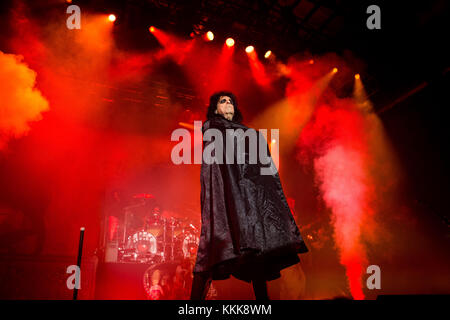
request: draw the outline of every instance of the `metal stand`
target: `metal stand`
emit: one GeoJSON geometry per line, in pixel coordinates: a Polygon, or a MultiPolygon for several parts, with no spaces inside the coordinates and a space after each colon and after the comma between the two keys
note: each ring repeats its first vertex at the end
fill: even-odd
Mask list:
{"type": "MultiPolygon", "coordinates": [[[[85,228],[81,226],[80,231],[79,247],[78,251],[77,264],[79,272],[78,276],[82,275],[81,274],[81,261],[82,255],[83,241],[85,228]]],[[[77,276],[75,283],[76,285],[73,292],[73,300],[77,300],[77,295],[78,291],[77,286],[79,280],[80,282],[80,278],[78,277],[77,276]]]]}
{"type": "Polygon", "coordinates": [[[162,256],[163,254],[162,258],[162,262],[165,262],[166,260],[166,242],[167,244],[166,237],[166,222],[164,219],[163,226],[164,224],[163,229],[163,245],[162,256]]]}
{"type": "Polygon", "coordinates": [[[174,223],[175,223],[173,219],[171,219],[171,260],[174,260],[174,231],[175,227],[174,223]]]}

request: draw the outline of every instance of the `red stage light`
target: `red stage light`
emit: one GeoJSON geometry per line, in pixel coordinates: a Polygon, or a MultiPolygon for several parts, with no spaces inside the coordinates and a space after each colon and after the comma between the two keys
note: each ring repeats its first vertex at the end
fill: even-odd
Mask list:
{"type": "Polygon", "coordinates": [[[149,29],[149,30],[152,34],[155,30],[155,27],[153,26],[152,25],[149,29]]]}
{"type": "Polygon", "coordinates": [[[214,39],[214,35],[212,31],[208,31],[206,34],[206,39],[210,41],[212,41],[214,39]]]}
{"type": "Polygon", "coordinates": [[[337,68],[333,68],[333,73],[337,73],[338,71],[338,69],[337,68]]]}
{"type": "Polygon", "coordinates": [[[226,40],[226,44],[229,48],[230,47],[234,46],[235,42],[234,39],[230,38],[227,38],[226,40]]]}
{"type": "Polygon", "coordinates": [[[359,74],[355,74],[355,79],[360,79],[360,75],[359,74]]]}
{"type": "Polygon", "coordinates": [[[109,21],[114,22],[116,20],[116,16],[114,14],[110,14],[108,17],[109,21]]]}
{"type": "Polygon", "coordinates": [[[254,51],[254,47],[252,46],[247,46],[245,50],[247,53],[250,53],[254,51]]]}
{"type": "Polygon", "coordinates": [[[268,50],[265,54],[264,56],[266,59],[270,57],[272,53],[271,50],[268,50]]]}

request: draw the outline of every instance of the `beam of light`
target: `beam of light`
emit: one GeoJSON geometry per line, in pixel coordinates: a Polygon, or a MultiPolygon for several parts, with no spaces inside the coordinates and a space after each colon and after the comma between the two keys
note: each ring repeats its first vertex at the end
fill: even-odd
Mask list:
{"type": "Polygon", "coordinates": [[[227,38],[225,43],[227,43],[225,44],[229,47],[233,47],[235,43],[234,39],[232,38],[227,38]]]}
{"type": "Polygon", "coordinates": [[[110,14],[108,17],[108,19],[109,21],[114,22],[116,20],[116,16],[114,14],[110,14]]]}
{"type": "Polygon", "coordinates": [[[259,59],[253,47],[251,46],[250,45],[251,49],[246,48],[247,55],[249,59],[250,68],[254,79],[261,86],[267,88],[270,84],[270,79],[268,76],[264,66],[259,59]]]}
{"type": "Polygon", "coordinates": [[[190,123],[180,122],[178,124],[183,127],[191,130],[194,130],[194,125],[190,123]]]}
{"type": "Polygon", "coordinates": [[[191,51],[194,43],[194,39],[188,40],[183,40],[160,29],[153,26],[153,31],[150,31],[153,35],[164,48],[160,53],[160,57],[168,55],[171,56],[174,61],[179,65],[183,63],[185,59],[187,54],[191,51]]]}
{"type": "Polygon", "coordinates": [[[169,44],[169,37],[167,33],[166,33],[162,30],[152,25],[152,26],[149,27],[149,32],[153,34],[154,36],[162,46],[165,46],[169,44]]]}
{"type": "Polygon", "coordinates": [[[396,100],[380,109],[377,113],[380,114],[392,108],[396,105],[400,103],[408,98],[413,95],[425,88],[428,84],[428,82],[424,81],[416,87],[409,91],[404,94],[396,99],[396,100]]]}
{"type": "Polygon", "coordinates": [[[209,31],[207,32],[205,37],[207,41],[212,41],[214,38],[214,33],[211,31],[209,31]]]}
{"type": "Polygon", "coordinates": [[[233,84],[231,83],[232,67],[232,58],[234,50],[234,46],[229,46],[225,43],[222,47],[220,55],[216,65],[215,64],[214,70],[216,70],[213,77],[211,86],[211,90],[219,90],[222,88],[229,87],[233,84]]]}
{"type": "Polygon", "coordinates": [[[267,60],[272,54],[271,50],[268,50],[265,54],[264,56],[267,60]]]}
{"type": "Polygon", "coordinates": [[[245,49],[246,53],[250,53],[254,52],[254,47],[252,46],[247,46],[245,49]]]}
{"type": "MultiPolygon", "coordinates": [[[[191,84],[194,86],[198,94],[198,98],[207,100],[211,92],[210,86],[214,83],[215,77],[218,72],[215,68],[215,64],[219,62],[219,53],[220,47],[208,45],[201,37],[196,37],[193,39],[186,40],[177,38],[172,36],[170,42],[178,43],[179,45],[170,44],[163,41],[163,39],[159,40],[162,45],[164,43],[162,53],[168,55],[170,54],[172,59],[176,60],[180,67],[182,67],[191,84]],[[184,48],[184,53],[179,52],[179,47],[184,48]],[[205,63],[205,61],[212,61],[212,63],[205,63]],[[182,56],[179,58],[176,56],[182,56]]],[[[158,29],[155,33],[156,40],[159,36],[158,29]]]]}
{"type": "Polygon", "coordinates": [[[369,112],[373,111],[373,106],[369,99],[368,100],[367,95],[362,82],[358,73],[357,75],[356,73],[355,77],[353,93],[353,98],[357,105],[360,110],[365,112],[369,112]]]}
{"type": "Polygon", "coordinates": [[[302,128],[308,123],[315,109],[318,100],[334,75],[331,71],[317,80],[313,80],[303,72],[303,64],[296,65],[292,64],[285,65],[281,64],[283,68],[289,71],[285,74],[290,78],[289,84],[286,90],[286,97],[259,113],[250,124],[254,128],[279,128],[280,139],[277,141],[282,141],[283,148],[279,150],[281,159],[290,152],[295,147],[302,128]]]}

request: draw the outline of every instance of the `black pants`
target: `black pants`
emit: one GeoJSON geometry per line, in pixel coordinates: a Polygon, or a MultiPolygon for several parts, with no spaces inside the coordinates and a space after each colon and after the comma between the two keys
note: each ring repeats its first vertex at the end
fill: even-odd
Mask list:
{"type": "MultiPolygon", "coordinates": [[[[191,295],[190,300],[203,300],[205,299],[210,287],[212,279],[210,273],[194,273],[193,283],[192,284],[191,295]]],[[[267,284],[265,280],[260,278],[252,279],[252,284],[256,300],[269,300],[267,289],[267,284]]]]}

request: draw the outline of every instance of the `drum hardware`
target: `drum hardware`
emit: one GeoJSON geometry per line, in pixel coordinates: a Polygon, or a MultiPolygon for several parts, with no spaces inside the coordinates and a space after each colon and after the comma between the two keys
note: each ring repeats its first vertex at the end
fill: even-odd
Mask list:
{"type": "Polygon", "coordinates": [[[136,204],[134,205],[128,206],[123,209],[124,211],[124,226],[122,236],[122,243],[125,243],[126,241],[126,237],[129,221],[129,215],[130,215],[134,214],[130,211],[133,209],[137,208],[142,207],[142,204],[136,204]]]}
{"type": "Polygon", "coordinates": [[[167,263],[193,257],[198,246],[198,229],[193,225],[189,219],[181,217],[178,212],[171,212],[167,211],[161,212],[158,206],[154,206],[153,196],[149,194],[139,194],[133,197],[135,202],[133,204],[123,208],[123,220],[119,222],[119,227],[117,235],[120,237],[116,241],[117,262],[133,262],[153,264],[158,263],[167,263]]]}
{"type": "Polygon", "coordinates": [[[172,233],[171,240],[171,256],[170,254],[171,260],[174,260],[174,232],[176,225],[176,219],[172,217],[170,219],[171,223],[171,225],[170,223],[172,233]]]}
{"type": "Polygon", "coordinates": [[[183,231],[177,239],[179,244],[178,252],[181,256],[182,259],[188,259],[193,258],[195,254],[199,244],[199,238],[197,230],[192,224],[190,224],[182,230],[183,231]]]}
{"type": "Polygon", "coordinates": [[[118,260],[124,262],[161,263],[191,258],[194,256],[199,243],[199,236],[196,228],[191,224],[182,227],[180,232],[177,234],[177,228],[180,228],[179,223],[176,219],[170,219],[169,223],[162,223],[162,232],[159,236],[151,233],[145,228],[135,232],[127,237],[126,242],[118,249],[119,253],[118,260]]]}
{"type": "Polygon", "coordinates": [[[163,233],[163,245],[162,258],[162,262],[166,262],[166,254],[165,256],[166,251],[167,235],[167,231],[166,220],[164,220],[163,233]]]}

